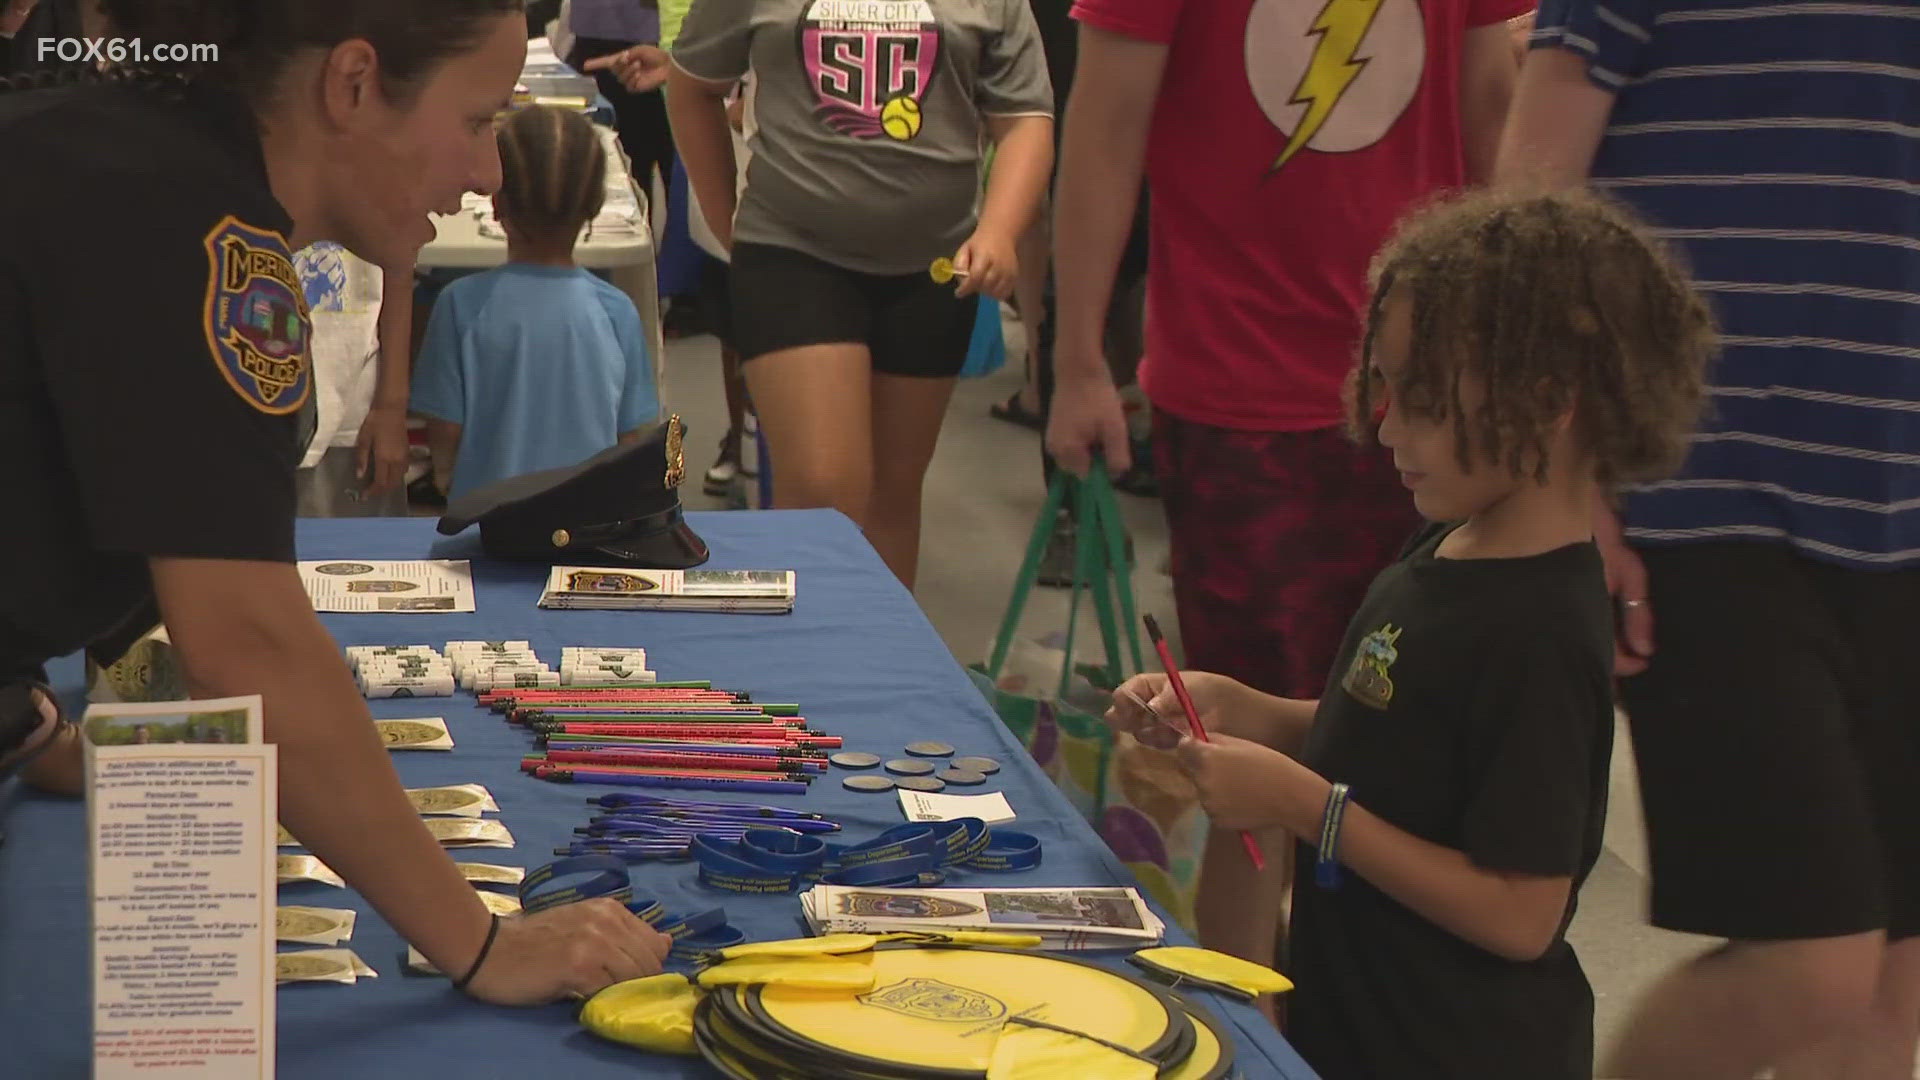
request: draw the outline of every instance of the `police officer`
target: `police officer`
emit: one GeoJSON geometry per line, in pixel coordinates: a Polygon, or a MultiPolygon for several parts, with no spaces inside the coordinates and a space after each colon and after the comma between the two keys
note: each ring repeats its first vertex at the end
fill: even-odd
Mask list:
{"type": "Polygon", "coordinates": [[[280,821],[367,898],[399,933],[478,998],[527,1005],[657,972],[669,942],[610,899],[495,921],[410,807],[338,649],[313,613],[294,566],[294,478],[312,386],[307,315],[289,251],[330,238],[383,267],[406,267],[434,233],[428,212],[456,210],[464,190],[491,191],[500,180],[491,121],[508,103],[526,48],[519,0],[98,0],[113,35],[153,44],[217,45],[219,59],[115,73],[62,86],[0,95],[0,476],[7,498],[0,535],[0,770],[32,754],[42,780],[74,782],[77,741],[70,730],[47,732],[48,695],[28,686],[47,659],[86,647],[105,661],[162,617],[194,696],[263,695],[268,738],[280,748],[280,821]]]}

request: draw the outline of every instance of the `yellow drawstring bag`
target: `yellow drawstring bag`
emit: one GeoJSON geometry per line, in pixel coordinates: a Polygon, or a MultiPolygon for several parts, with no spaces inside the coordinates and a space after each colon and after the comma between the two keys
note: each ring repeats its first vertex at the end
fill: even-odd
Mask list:
{"type": "Polygon", "coordinates": [[[694,1056],[693,1014],[702,994],[683,975],[670,973],[612,984],[593,996],[583,1006],[578,1020],[586,1029],[606,1039],[654,1052],[694,1056]]]}
{"type": "Polygon", "coordinates": [[[1228,990],[1246,997],[1290,991],[1294,985],[1288,978],[1269,967],[1211,950],[1187,946],[1174,946],[1139,950],[1128,959],[1135,965],[1175,983],[1190,982],[1228,990]]]}

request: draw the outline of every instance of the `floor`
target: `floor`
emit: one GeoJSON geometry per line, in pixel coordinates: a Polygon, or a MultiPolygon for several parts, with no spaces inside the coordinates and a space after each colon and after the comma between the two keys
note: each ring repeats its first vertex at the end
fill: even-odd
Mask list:
{"type": "MultiPolygon", "coordinates": [[[[959,661],[973,663],[986,656],[1008,600],[1008,590],[1044,494],[1039,476],[1037,435],[988,416],[989,405],[1016,390],[1020,380],[1017,362],[994,376],[963,382],[957,390],[926,485],[925,531],[918,596],[925,611],[959,661]]],[[[1644,923],[1644,857],[1630,755],[1621,726],[1607,851],[1586,884],[1571,933],[1596,992],[1599,1043],[1605,1045],[1642,989],[1674,962],[1706,947],[1707,941],[1653,929],[1644,923]]],[[[669,342],[663,398],[688,423],[686,504],[690,508],[720,508],[722,501],[705,496],[697,483],[726,424],[716,342],[705,336],[669,342]]],[[[1136,595],[1142,612],[1161,612],[1163,624],[1173,624],[1170,584],[1160,572],[1167,546],[1165,525],[1156,503],[1124,495],[1120,499],[1137,549],[1136,595]]],[[[1032,632],[1059,628],[1067,618],[1064,592],[1040,588],[1030,602],[1024,625],[1032,632]]],[[[1016,323],[1008,331],[1011,355],[1022,355],[1016,323]]]]}

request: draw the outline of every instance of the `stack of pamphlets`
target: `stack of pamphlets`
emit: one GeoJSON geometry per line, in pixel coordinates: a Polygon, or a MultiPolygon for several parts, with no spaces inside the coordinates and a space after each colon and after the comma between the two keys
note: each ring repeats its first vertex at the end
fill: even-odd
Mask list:
{"type": "Polygon", "coordinates": [[[613,610],[640,610],[782,614],[791,612],[795,598],[795,572],[788,570],[666,570],[554,566],[539,604],[541,608],[613,610]]]}
{"type": "Polygon", "coordinates": [[[814,934],[846,933],[935,932],[959,930],[1039,935],[1043,948],[1059,950],[1137,948],[1161,943],[1166,926],[1149,908],[1134,888],[883,889],[822,885],[810,889],[803,897],[804,914],[814,934]]]}

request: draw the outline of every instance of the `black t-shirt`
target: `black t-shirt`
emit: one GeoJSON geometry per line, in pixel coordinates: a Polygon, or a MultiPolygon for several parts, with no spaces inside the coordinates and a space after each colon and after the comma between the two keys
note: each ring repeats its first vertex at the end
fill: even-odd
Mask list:
{"type": "Polygon", "coordinates": [[[285,239],[293,223],[272,195],[252,115],[241,100],[215,89],[153,83],[94,83],[0,95],[0,338],[0,478],[11,513],[0,535],[0,679],[66,652],[144,630],[142,612],[151,613],[150,555],[292,561],[295,471],[303,429],[311,428],[310,320],[285,239]]]}
{"type": "MultiPolygon", "coordinates": [[[[1447,529],[1435,526],[1415,540],[1405,557],[1378,575],[1351,625],[1300,759],[1330,780],[1350,784],[1352,801],[1413,835],[1463,852],[1483,869],[1573,878],[1575,895],[1601,850],[1612,734],[1612,620],[1600,559],[1593,543],[1576,544],[1525,559],[1450,560],[1433,556],[1447,529]]],[[[1435,925],[1349,871],[1335,891],[1314,884],[1315,848],[1303,844],[1293,897],[1289,976],[1298,984],[1289,1001],[1289,1036],[1309,1063],[1328,1080],[1499,1080],[1588,1080],[1591,1075],[1593,996],[1576,956],[1562,935],[1540,960],[1524,963],[1501,959],[1435,925]]]]}

